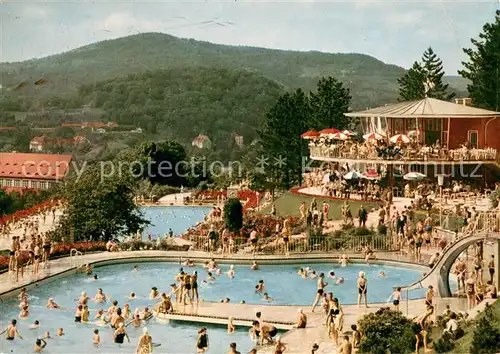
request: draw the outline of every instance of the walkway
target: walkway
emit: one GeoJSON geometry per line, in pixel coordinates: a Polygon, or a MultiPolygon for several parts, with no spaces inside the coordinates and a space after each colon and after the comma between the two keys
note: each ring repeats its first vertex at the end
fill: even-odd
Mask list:
{"type": "MultiPolygon", "coordinates": [[[[28,220],[39,220],[39,232],[44,233],[53,229],[57,224],[62,214],[62,212],[58,210],[56,213],[55,221],[50,213],[46,218],[45,223],[43,222],[43,218],[41,214],[39,214],[29,217],[28,220]]],[[[0,236],[0,250],[8,250],[10,247],[11,241],[10,241],[13,236],[23,236],[24,229],[21,226],[10,231],[9,239],[5,237],[0,236]]]]}
{"type": "MultiPolygon", "coordinates": [[[[290,328],[290,323],[295,322],[299,306],[268,306],[232,304],[226,304],[205,302],[197,306],[183,306],[176,308],[176,314],[172,318],[201,321],[211,323],[227,323],[228,317],[234,317],[238,319],[237,324],[247,323],[253,320],[257,311],[262,311],[265,321],[279,323],[278,328],[290,328]]],[[[305,306],[304,310],[308,317],[308,329],[293,329],[283,335],[282,338],[289,348],[288,353],[307,353],[315,342],[320,346],[319,354],[334,353],[335,346],[328,337],[323,323],[325,319],[321,313],[311,313],[309,308],[305,306]]],[[[84,255],[78,260],[79,264],[100,262],[100,265],[109,264],[135,258],[134,262],[142,261],[163,260],[179,261],[188,257],[197,262],[208,259],[208,254],[201,252],[173,252],[151,251],[136,251],[130,252],[110,253],[106,252],[84,255]]],[[[13,282],[12,275],[5,273],[0,275],[0,299],[12,296],[24,286],[31,287],[36,281],[64,273],[71,274],[75,269],[71,259],[68,257],[51,261],[49,269],[42,269],[41,274],[37,277],[30,276],[18,283],[13,282]]],[[[369,308],[359,308],[355,305],[343,306],[345,317],[344,329],[348,330],[351,324],[355,324],[360,317],[369,312],[373,312],[382,306],[387,306],[387,304],[370,304],[369,308]]],[[[258,256],[255,258],[262,263],[267,260],[282,263],[300,260],[305,263],[325,258],[325,255],[315,254],[304,254],[293,257],[258,256]]],[[[411,300],[407,306],[404,301],[401,308],[408,316],[413,317],[424,311],[424,304],[422,300],[411,300]]],[[[448,298],[446,299],[437,299],[436,313],[442,313],[446,305],[451,303],[454,308],[461,309],[465,308],[464,299],[448,298]]],[[[392,253],[379,253],[379,259],[402,260],[406,257],[392,253]]],[[[252,258],[233,258],[219,261],[223,262],[251,262],[252,258]]],[[[258,352],[267,353],[274,353],[270,348],[264,348],[258,352]]],[[[336,257],[333,255],[327,255],[327,257],[336,257]]],[[[358,255],[352,255],[353,259],[358,255]]]]}

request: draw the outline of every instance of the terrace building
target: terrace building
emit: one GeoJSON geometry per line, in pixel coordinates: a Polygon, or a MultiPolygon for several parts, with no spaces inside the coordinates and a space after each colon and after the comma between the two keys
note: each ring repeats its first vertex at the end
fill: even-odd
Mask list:
{"type": "MultiPolygon", "coordinates": [[[[455,103],[428,98],[416,101],[403,102],[358,112],[346,113],[345,116],[360,119],[364,140],[359,142],[335,140],[335,136],[330,134],[313,137],[309,145],[311,159],[353,166],[357,165],[364,169],[386,170],[390,174],[395,168],[405,172],[419,171],[429,176],[440,174],[457,174],[456,169],[460,168],[468,171],[479,170],[487,181],[500,177],[500,140],[497,136],[500,132],[500,113],[469,106],[471,101],[463,98],[455,103]]],[[[343,139],[343,135],[338,136],[343,139]]]]}
{"type": "Polygon", "coordinates": [[[21,191],[27,189],[36,189],[40,190],[49,188],[55,184],[62,181],[69,171],[72,159],[72,155],[45,154],[31,153],[0,153],[0,188],[10,191],[17,190],[21,191]]]}

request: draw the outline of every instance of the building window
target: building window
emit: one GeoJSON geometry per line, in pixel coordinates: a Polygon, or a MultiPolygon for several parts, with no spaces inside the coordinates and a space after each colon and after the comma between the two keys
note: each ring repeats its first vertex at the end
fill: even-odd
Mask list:
{"type": "Polygon", "coordinates": [[[10,187],[12,187],[12,180],[8,179],[6,180],[5,181],[5,186],[10,187]]]}
{"type": "Polygon", "coordinates": [[[14,182],[14,187],[21,187],[21,181],[17,179],[15,179],[14,182]]]}
{"type": "Polygon", "coordinates": [[[36,181],[30,181],[31,188],[36,189],[38,189],[38,182],[36,181]]]}
{"type": "Polygon", "coordinates": [[[442,121],[439,117],[439,119],[425,119],[424,125],[425,129],[425,131],[441,131],[442,129],[442,121]]]}
{"type": "Polygon", "coordinates": [[[24,188],[28,188],[28,180],[22,180],[21,182],[21,186],[24,188]]]}
{"type": "Polygon", "coordinates": [[[472,148],[477,148],[478,146],[478,131],[476,130],[469,130],[468,133],[468,141],[472,148]]]}

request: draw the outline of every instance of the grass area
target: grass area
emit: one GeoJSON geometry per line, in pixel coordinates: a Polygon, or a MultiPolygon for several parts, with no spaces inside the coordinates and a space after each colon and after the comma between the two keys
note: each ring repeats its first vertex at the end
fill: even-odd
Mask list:
{"type": "MultiPolygon", "coordinates": [[[[475,318],[474,322],[468,325],[464,327],[465,335],[461,338],[455,342],[454,341],[455,346],[451,352],[452,353],[471,353],[471,349],[474,332],[476,326],[475,323],[478,319],[485,315],[482,313],[475,318]]],[[[495,303],[491,305],[493,317],[490,322],[493,327],[500,329],[500,302],[496,301],[495,303]]]]}
{"type": "MultiPolygon", "coordinates": [[[[277,214],[281,216],[295,216],[300,217],[299,205],[304,200],[308,209],[314,197],[298,195],[289,192],[287,192],[275,200],[275,203],[277,214]]],[[[322,206],[323,201],[325,201],[330,205],[330,209],[329,213],[330,219],[338,220],[342,218],[341,212],[341,208],[344,202],[341,200],[334,200],[320,197],[316,197],[317,204],[319,210],[322,206]]],[[[370,203],[358,201],[349,201],[350,208],[353,216],[357,218],[357,211],[362,204],[369,212],[373,208],[378,209],[379,205],[376,203],[370,203]]],[[[262,210],[262,213],[270,213],[271,209],[270,205],[262,210]]]]}

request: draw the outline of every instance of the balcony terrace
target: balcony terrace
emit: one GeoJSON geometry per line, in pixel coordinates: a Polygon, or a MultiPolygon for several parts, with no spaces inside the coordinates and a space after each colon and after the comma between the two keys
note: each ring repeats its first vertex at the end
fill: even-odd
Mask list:
{"type": "Polygon", "coordinates": [[[372,144],[368,142],[360,143],[353,141],[334,141],[330,142],[324,139],[319,139],[309,143],[310,158],[314,160],[338,162],[357,162],[405,165],[414,164],[460,164],[497,163],[500,161],[500,157],[496,149],[490,148],[481,149],[464,147],[456,149],[450,149],[428,146],[416,146],[380,145],[372,144]]]}

